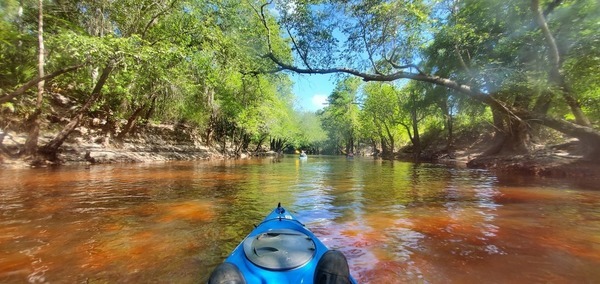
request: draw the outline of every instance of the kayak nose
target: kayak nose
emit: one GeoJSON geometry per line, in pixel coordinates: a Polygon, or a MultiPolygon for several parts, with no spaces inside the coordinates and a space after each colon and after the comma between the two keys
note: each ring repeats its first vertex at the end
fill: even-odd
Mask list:
{"type": "Polygon", "coordinates": [[[277,212],[278,214],[282,214],[285,213],[285,210],[282,206],[281,208],[281,204],[279,201],[277,208],[277,212]]]}

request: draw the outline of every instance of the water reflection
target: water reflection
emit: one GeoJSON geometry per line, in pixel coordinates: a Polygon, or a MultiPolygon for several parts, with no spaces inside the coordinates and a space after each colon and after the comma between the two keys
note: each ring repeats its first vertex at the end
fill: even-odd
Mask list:
{"type": "Polygon", "coordinates": [[[289,208],[331,248],[339,249],[347,255],[353,274],[362,283],[392,283],[413,282],[426,283],[521,282],[594,282],[600,279],[600,226],[599,191],[576,187],[583,182],[498,176],[481,171],[426,164],[417,164],[356,158],[352,159],[312,156],[301,162],[294,156],[275,161],[270,159],[130,165],[95,166],[88,168],[71,168],[0,171],[0,283],[97,282],[141,282],[196,283],[206,281],[208,274],[279,201],[289,208]]]}

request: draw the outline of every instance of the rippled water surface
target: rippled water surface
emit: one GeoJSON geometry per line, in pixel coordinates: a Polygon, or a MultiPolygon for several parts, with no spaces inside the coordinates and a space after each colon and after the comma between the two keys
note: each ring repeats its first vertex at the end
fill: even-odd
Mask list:
{"type": "Polygon", "coordinates": [[[363,283],[600,283],[600,176],[584,180],[539,179],[514,176],[496,176],[488,172],[437,165],[382,161],[365,158],[310,157],[306,162],[291,156],[279,160],[265,159],[234,161],[188,162],[17,170],[0,169],[0,283],[204,283],[210,273],[279,201],[290,210],[331,248],[339,249],[348,257],[353,276],[363,283]]]}

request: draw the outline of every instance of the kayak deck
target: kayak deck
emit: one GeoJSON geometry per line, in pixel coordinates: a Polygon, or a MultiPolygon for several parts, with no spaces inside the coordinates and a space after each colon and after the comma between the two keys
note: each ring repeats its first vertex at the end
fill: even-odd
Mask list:
{"type": "Polygon", "coordinates": [[[299,267],[307,263],[314,257],[316,246],[313,240],[307,235],[299,231],[288,229],[276,229],[261,233],[252,238],[248,238],[243,242],[243,246],[245,255],[249,261],[258,266],[266,269],[275,270],[286,270],[299,267]]]}
{"type": "MultiPolygon", "coordinates": [[[[234,264],[243,276],[246,283],[314,283],[315,273],[319,261],[325,253],[330,250],[308,229],[284,208],[278,205],[233,251],[226,259],[226,263],[234,264]]],[[[349,275],[349,284],[357,282],[349,275]]]]}

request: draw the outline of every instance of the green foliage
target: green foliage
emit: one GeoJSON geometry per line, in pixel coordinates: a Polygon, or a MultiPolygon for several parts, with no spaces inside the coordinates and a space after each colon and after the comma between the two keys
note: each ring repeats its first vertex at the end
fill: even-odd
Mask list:
{"type": "Polygon", "coordinates": [[[330,140],[330,145],[334,145],[348,149],[354,147],[354,142],[357,137],[359,127],[359,89],[361,85],[361,81],[355,77],[349,77],[338,82],[333,92],[328,96],[328,106],[325,107],[320,114],[323,125],[323,129],[327,132],[330,140]]]}
{"type": "Polygon", "coordinates": [[[0,90],[11,91],[17,86],[25,82],[35,75],[37,71],[35,61],[37,42],[36,34],[20,31],[25,28],[21,18],[17,18],[16,11],[14,11],[16,3],[9,1],[0,9],[2,17],[0,19],[0,90]]]}
{"type": "Polygon", "coordinates": [[[9,112],[13,112],[15,111],[14,104],[10,102],[7,102],[0,105],[0,111],[8,110],[9,112]]]}
{"type": "MultiPolygon", "coordinates": [[[[460,128],[491,120],[490,111],[484,106],[453,91],[431,85],[395,83],[391,84],[371,83],[364,85],[357,78],[343,78],[329,97],[329,105],[317,115],[294,112],[289,78],[284,74],[270,74],[277,66],[263,55],[271,52],[284,62],[312,69],[343,66],[377,74],[388,74],[400,71],[417,72],[415,68],[403,69],[398,65],[415,63],[425,73],[450,79],[490,95],[508,105],[531,110],[547,93],[558,94],[563,91],[548,79],[551,66],[546,38],[534,20],[529,1],[449,1],[371,1],[279,1],[269,6],[264,19],[259,16],[261,2],[227,0],[205,1],[181,0],[116,1],[102,0],[45,1],[46,73],[82,63],[85,67],[54,79],[48,87],[81,103],[87,99],[103,67],[113,63],[115,67],[102,91],[103,95],[94,108],[95,114],[126,120],[142,109],[144,117],[157,121],[190,123],[207,132],[214,130],[217,117],[225,128],[217,139],[231,141],[250,136],[256,143],[265,137],[278,138],[296,147],[323,147],[325,139],[335,151],[352,148],[358,139],[395,144],[404,143],[414,134],[409,126],[417,119],[420,131],[437,128],[452,121],[460,128]]],[[[541,1],[549,28],[558,43],[561,59],[560,73],[585,112],[595,123],[600,123],[600,35],[600,2],[593,0],[541,1]]],[[[7,0],[0,3],[0,91],[5,94],[36,76],[37,48],[37,3],[31,0],[7,0]]],[[[554,99],[548,112],[553,116],[569,118],[571,111],[563,99],[554,99]]],[[[17,99],[9,103],[18,112],[29,100],[17,99]]]]}
{"type": "MultiPolygon", "coordinates": [[[[441,15],[438,29],[431,44],[426,51],[427,59],[427,68],[441,75],[470,83],[485,92],[502,94],[502,100],[509,102],[528,100],[531,106],[541,91],[552,87],[548,79],[551,61],[548,57],[547,44],[544,37],[533,18],[529,1],[469,1],[447,2],[451,9],[451,13],[441,15]]],[[[551,3],[542,3],[542,10],[547,11],[547,20],[551,31],[558,44],[565,66],[563,71],[571,81],[583,101],[587,100],[583,94],[598,89],[595,77],[598,72],[598,35],[594,31],[599,29],[599,6],[598,1],[566,1],[550,10],[551,3]]],[[[561,116],[567,109],[559,103],[553,110],[561,116]]]]}
{"type": "Polygon", "coordinates": [[[580,95],[580,102],[583,109],[596,124],[600,123],[600,82],[597,75],[600,74],[600,36],[597,31],[600,29],[600,5],[595,1],[573,1],[570,6],[564,8],[564,10],[571,11],[577,11],[573,14],[566,11],[560,14],[561,22],[565,24],[561,27],[561,34],[567,38],[563,44],[569,44],[568,57],[565,62],[564,71],[575,92],[580,95]]]}
{"type": "Polygon", "coordinates": [[[361,132],[363,136],[369,140],[376,141],[383,141],[386,143],[397,143],[402,137],[406,138],[405,134],[399,127],[399,123],[401,115],[401,111],[398,96],[400,91],[393,84],[387,83],[370,83],[365,86],[364,91],[365,97],[361,114],[361,132]]]}
{"type": "Polygon", "coordinates": [[[299,126],[300,124],[302,134],[301,135],[300,147],[315,148],[321,148],[324,144],[327,138],[327,134],[321,126],[321,121],[316,113],[310,112],[299,113],[299,126]]]}
{"type": "MultiPolygon", "coordinates": [[[[84,62],[86,68],[54,79],[54,88],[81,102],[85,101],[103,68],[111,63],[115,67],[103,89],[103,96],[92,110],[117,119],[129,118],[136,110],[144,110],[155,121],[186,122],[194,124],[201,129],[210,128],[210,118],[216,115],[243,133],[258,137],[266,134],[296,139],[300,136],[298,128],[289,127],[295,119],[291,115],[290,93],[281,92],[288,83],[281,75],[251,75],[273,67],[272,61],[259,57],[266,52],[266,45],[257,32],[262,29],[262,24],[249,3],[230,0],[206,1],[169,1],[165,0],[135,1],[76,1],[68,0],[47,4],[45,17],[47,25],[46,46],[48,53],[46,64],[47,72],[84,62]]],[[[0,23],[0,61],[2,89],[12,89],[35,75],[36,36],[32,31],[36,30],[36,3],[24,0],[25,16],[17,18],[18,1],[2,2],[2,17],[0,23]]],[[[284,40],[275,34],[271,41],[278,49],[278,54],[289,57],[289,50],[284,40]]],[[[278,28],[273,20],[273,29],[277,32],[278,28]]]]}

